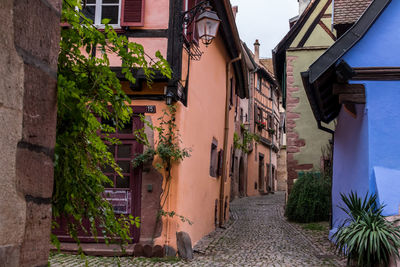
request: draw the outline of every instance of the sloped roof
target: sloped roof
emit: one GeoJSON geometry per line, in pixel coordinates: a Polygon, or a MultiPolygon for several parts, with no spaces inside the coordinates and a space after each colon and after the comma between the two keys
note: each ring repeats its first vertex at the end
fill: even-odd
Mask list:
{"type": "Polygon", "coordinates": [[[334,25],[343,24],[352,24],[357,21],[367,8],[373,0],[335,0],[334,3],[334,25]]]}
{"type": "Polygon", "coordinates": [[[335,68],[342,64],[336,65],[343,55],[353,47],[367,32],[379,17],[392,0],[374,0],[371,4],[353,26],[310,66],[308,71],[301,73],[305,90],[316,120],[320,123],[321,122],[328,123],[338,116],[340,109],[340,105],[336,96],[335,96],[330,88],[332,85],[332,81],[336,81],[337,69],[335,68]]]}
{"type": "Polygon", "coordinates": [[[274,73],[279,85],[282,83],[282,77],[284,70],[284,64],[285,60],[286,50],[288,48],[302,28],[317,6],[321,0],[311,0],[307,7],[298,19],[295,24],[291,27],[289,31],[279,43],[272,51],[272,55],[274,67],[274,73]]]}
{"type": "Polygon", "coordinates": [[[260,59],[260,63],[264,66],[271,75],[274,76],[274,71],[273,62],[272,58],[262,58],[264,59],[260,59]]]}

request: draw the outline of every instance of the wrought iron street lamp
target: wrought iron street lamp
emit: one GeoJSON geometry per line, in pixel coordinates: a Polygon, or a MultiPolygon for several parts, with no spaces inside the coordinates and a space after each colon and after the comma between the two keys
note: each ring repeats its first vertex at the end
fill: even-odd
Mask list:
{"type": "Polygon", "coordinates": [[[206,46],[210,45],[214,38],[216,37],[220,22],[221,21],[215,11],[213,11],[209,1],[202,1],[191,9],[183,13],[183,27],[188,30],[195,19],[196,25],[196,29],[198,33],[199,37],[206,46]]]}
{"type": "MultiPolygon", "coordinates": [[[[182,13],[181,20],[183,30],[185,30],[181,32],[186,32],[187,35],[192,35],[195,33],[190,31],[197,31],[199,39],[207,46],[210,45],[217,34],[219,26],[221,21],[215,11],[213,11],[209,1],[202,1],[189,10],[182,13]],[[196,29],[191,25],[195,23],[196,29]]],[[[184,86],[182,86],[179,81],[178,83],[181,87],[179,91],[178,88],[169,88],[168,86],[165,96],[166,104],[170,105],[178,99],[180,98],[183,92],[187,92],[190,68],[190,60],[200,60],[202,53],[194,43],[191,37],[186,43],[185,48],[188,52],[189,56],[186,81],[184,86]]]]}
{"type": "Polygon", "coordinates": [[[196,25],[199,36],[199,37],[206,46],[208,46],[213,40],[216,37],[220,22],[220,20],[217,15],[216,12],[212,11],[210,6],[209,5],[205,7],[205,11],[199,15],[196,21],[196,25]]]}

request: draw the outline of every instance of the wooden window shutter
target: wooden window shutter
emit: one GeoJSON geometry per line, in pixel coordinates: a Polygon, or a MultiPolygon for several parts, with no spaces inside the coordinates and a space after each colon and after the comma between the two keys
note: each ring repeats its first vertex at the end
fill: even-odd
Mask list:
{"type": "Polygon", "coordinates": [[[120,25],[123,26],[143,26],[144,24],[144,1],[146,0],[122,0],[121,13],[121,21],[120,25]]]}
{"type": "Polygon", "coordinates": [[[218,160],[217,173],[218,177],[221,176],[222,176],[223,164],[223,152],[225,152],[221,149],[218,153],[218,160]]]}
{"type": "MultiPolygon", "coordinates": [[[[189,27],[188,27],[186,32],[184,32],[184,35],[188,43],[194,43],[197,45],[199,44],[199,40],[198,33],[196,29],[196,24],[195,22],[197,17],[195,17],[189,27]]],[[[200,4],[200,0],[188,0],[187,4],[188,2],[187,10],[184,11],[186,11],[191,9],[197,5],[199,2],[200,4]]]]}

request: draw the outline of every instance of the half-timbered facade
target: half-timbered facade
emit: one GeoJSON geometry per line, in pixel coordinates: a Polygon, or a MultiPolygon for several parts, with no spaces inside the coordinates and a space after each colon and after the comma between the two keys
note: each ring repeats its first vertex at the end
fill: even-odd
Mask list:
{"type": "Polygon", "coordinates": [[[278,154],[280,146],[280,120],[279,105],[281,93],[272,73],[261,63],[259,55],[259,43],[257,39],[254,45],[254,55],[245,45],[245,50],[248,56],[249,84],[250,99],[249,106],[250,113],[249,126],[250,131],[258,136],[258,140],[254,144],[251,151],[248,156],[247,193],[250,196],[272,192],[276,190],[277,178],[277,170],[278,154]]]}
{"type": "MultiPolygon", "coordinates": [[[[176,247],[176,233],[182,231],[189,234],[193,244],[218,226],[222,226],[229,219],[229,195],[230,187],[229,170],[230,162],[229,151],[233,144],[234,120],[238,102],[230,99],[243,98],[247,96],[247,77],[241,55],[241,44],[229,0],[208,1],[220,20],[219,31],[211,44],[205,45],[198,37],[193,16],[193,23],[188,23],[182,15],[207,1],[194,0],[88,0],[85,9],[86,14],[101,28],[101,19],[111,18],[110,22],[119,34],[127,35],[129,41],[142,44],[151,61],[158,50],[169,63],[173,73],[171,80],[157,73],[150,87],[146,81],[145,75],[141,69],[132,70],[137,82],[132,84],[125,80],[121,74],[121,62],[110,54],[110,63],[120,79],[124,90],[132,100],[134,114],[131,127],[124,132],[117,132],[117,137],[122,137],[121,145],[109,147],[127,179],[121,179],[112,172],[105,172],[115,183],[114,188],[107,188],[105,194],[114,206],[116,213],[132,214],[141,218],[141,227],[133,231],[133,243],[176,247]],[[182,141],[181,147],[191,148],[191,156],[172,166],[170,185],[166,188],[165,173],[155,167],[157,160],[138,169],[133,169],[131,161],[137,152],[141,153],[144,148],[136,142],[133,131],[144,126],[138,119],[139,113],[155,125],[159,125],[159,118],[168,104],[175,104],[177,109],[175,122],[182,141]],[[161,210],[178,216],[159,216],[161,210]]],[[[145,126],[145,130],[152,144],[156,143],[158,136],[150,128],[145,126]]]]}
{"type": "MultiPolygon", "coordinates": [[[[291,29],[276,47],[273,51],[273,55],[274,67],[276,78],[283,91],[283,106],[286,110],[287,155],[288,187],[289,194],[294,182],[298,177],[300,172],[323,169],[324,160],[322,157],[321,149],[328,145],[332,136],[331,125],[319,124],[315,123],[301,79],[300,73],[306,70],[310,64],[322,54],[336,40],[335,33],[332,29],[331,25],[332,19],[332,0],[311,0],[301,14],[290,21],[291,29]],[[325,132],[317,130],[324,128],[325,132]]],[[[303,10],[305,0],[301,2],[301,10],[303,10]]]]}

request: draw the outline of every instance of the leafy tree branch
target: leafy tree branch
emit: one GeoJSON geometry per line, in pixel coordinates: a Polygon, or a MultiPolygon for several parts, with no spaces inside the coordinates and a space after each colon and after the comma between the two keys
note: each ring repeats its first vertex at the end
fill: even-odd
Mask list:
{"type": "MultiPolygon", "coordinates": [[[[104,30],[100,31],[93,26],[93,21],[84,17],[80,0],[63,0],[62,19],[69,26],[61,28],[60,52],[58,62],[58,93],[57,134],[55,152],[55,172],[54,191],[52,199],[53,208],[54,226],[57,226],[56,219],[62,216],[68,219],[68,231],[72,238],[79,243],[78,228],[95,236],[103,236],[106,243],[117,240],[123,243],[130,242],[129,230],[132,225],[139,226],[140,220],[131,216],[123,216],[115,217],[112,205],[102,197],[105,185],[112,187],[113,182],[103,174],[102,170],[106,167],[110,167],[121,176],[121,169],[116,163],[105,142],[109,144],[119,144],[118,139],[110,138],[110,134],[123,127],[131,118],[132,111],[129,105],[131,101],[123,91],[119,80],[114,72],[110,68],[110,53],[120,58],[122,72],[127,80],[134,84],[135,80],[131,71],[134,67],[143,69],[149,82],[154,75],[155,71],[161,72],[165,76],[171,79],[171,71],[166,60],[157,52],[154,59],[147,61],[148,56],[140,44],[129,42],[126,36],[117,34],[112,27],[107,24],[110,20],[102,20],[105,25],[104,30]],[[103,119],[115,121],[115,127],[102,123],[103,119]],[[90,227],[85,227],[84,220],[90,221],[90,227]]],[[[56,236],[52,235],[53,244],[59,244],[56,236]]]]}

